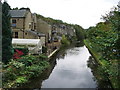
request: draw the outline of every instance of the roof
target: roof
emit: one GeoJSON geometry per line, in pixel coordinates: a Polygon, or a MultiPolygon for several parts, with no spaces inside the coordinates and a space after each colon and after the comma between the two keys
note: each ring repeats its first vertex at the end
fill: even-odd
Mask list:
{"type": "Polygon", "coordinates": [[[27,10],[10,10],[10,12],[9,12],[12,18],[13,17],[25,17],[26,15],[27,10]]]}
{"type": "Polygon", "coordinates": [[[12,44],[25,45],[38,45],[38,44],[40,41],[40,39],[19,39],[13,38],[12,40],[12,44]]]}
{"type": "Polygon", "coordinates": [[[41,37],[45,37],[45,34],[38,32],[30,30],[26,30],[29,32],[33,34],[41,37]]]}

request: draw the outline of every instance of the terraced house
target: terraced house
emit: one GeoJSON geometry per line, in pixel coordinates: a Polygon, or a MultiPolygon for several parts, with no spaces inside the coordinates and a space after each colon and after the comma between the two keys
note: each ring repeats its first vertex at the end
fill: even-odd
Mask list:
{"type": "MultiPolygon", "coordinates": [[[[16,40],[14,43],[16,44],[15,46],[16,48],[18,44],[20,46],[24,45],[21,43],[16,43],[21,41],[20,40],[26,41],[25,40],[29,41],[33,40],[35,40],[33,41],[38,40],[40,45],[42,46],[40,47],[45,46],[45,34],[42,33],[37,31],[36,28],[37,30],[37,18],[35,12],[33,15],[31,12],[29,8],[22,8],[24,9],[16,10],[10,10],[11,20],[11,27],[13,34],[13,41],[16,40]]],[[[27,46],[27,41],[26,44],[27,46]]],[[[42,49],[41,47],[40,49],[42,49]]]]}
{"type": "MultiPolygon", "coordinates": [[[[29,31],[34,30],[32,31],[36,31],[36,26],[37,22],[35,14],[32,14],[30,10],[31,9],[22,9],[20,10],[10,10],[11,20],[11,27],[13,31],[13,38],[30,38],[32,37],[28,37],[31,35],[28,35],[29,31]]],[[[34,37],[31,38],[38,38],[36,37],[32,36],[34,37]]]]}

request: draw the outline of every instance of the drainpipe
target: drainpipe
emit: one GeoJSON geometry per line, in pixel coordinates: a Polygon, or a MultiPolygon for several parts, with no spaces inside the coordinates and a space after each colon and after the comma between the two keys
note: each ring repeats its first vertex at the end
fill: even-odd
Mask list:
{"type": "Polygon", "coordinates": [[[23,38],[24,40],[24,36],[25,24],[25,18],[23,18],[23,38]]]}

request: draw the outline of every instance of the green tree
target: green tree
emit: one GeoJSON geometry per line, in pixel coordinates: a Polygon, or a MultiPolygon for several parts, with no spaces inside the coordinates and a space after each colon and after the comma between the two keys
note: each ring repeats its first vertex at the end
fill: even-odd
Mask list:
{"type": "MultiPolygon", "coordinates": [[[[118,8],[114,7],[116,8],[112,8],[114,9],[112,10],[107,14],[105,15],[107,16],[103,16],[103,20],[104,18],[105,22],[109,22],[110,23],[112,28],[112,32],[116,34],[116,38],[111,37],[114,39],[114,43],[111,43],[111,45],[114,44],[114,51],[116,52],[113,52],[117,54],[116,55],[115,57],[119,59],[120,55],[120,44],[119,46],[120,38],[120,10],[119,12],[120,7],[118,5],[118,8]]],[[[111,47],[113,47],[112,45],[111,47]]]]}
{"type": "Polygon", "coordinates": [[[84,30],[81,26],[77,25],[74,25],[74,26],[76,33],[77,41],[83,40],[85,37],[84,38],[85,35],[84,30]]]}
{"type": "Polygon", "coordinates": [[[66,36],[64,35],[62,35],[62,38],[61,42],[63,46],[67,46],[71,44],[70,43],[66,36]]]}
{"type": "Polygon", "coordinates": [[[10,25],[10,17],[9,13],[10,7],[7,2],[3,2],[2,7],[2,62],[6,63],[11,59],[13,54],[12,41],[12,33],[10,25]]]}

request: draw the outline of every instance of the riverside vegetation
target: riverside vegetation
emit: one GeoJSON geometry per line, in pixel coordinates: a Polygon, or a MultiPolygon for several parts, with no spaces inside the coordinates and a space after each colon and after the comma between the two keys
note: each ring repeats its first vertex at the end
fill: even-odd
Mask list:
{"type": "Polygon", "coordinates": [[[102,22],[98,23],[95,27],[91,27],[87,30],[86,31],[87,35],[87,39],[85,40],[84,41],[86,45],[89,49],[98,62],[102,65],[102,67],[107,74],[107,75],[111,82],[113,86],[113,88],[120,88],[119,75],[119,67],[120,51],[120,44],[119,46],[120,38],[120,12],[117,10],[120,8],[119,5],[117,9],[116,7],[107,14],[105,15],[107,16],[103,16],[103,18],[104,22],[102,22]]]}
{"type": "Polygon", "coordinates": [[[19,59],[15,59],[10,61],[8,64],[4,65],[3,66],[3,87],[8,88],[15,87],[13,88],[20,86],[25,83],[28,83],[30,79],[37,77],[42,73],[42,71],[49,67],[49,63],[47,61],[47,57],[43,55],[37,56],[29,55],[25,55],[27,56],[23,56],[19,59]]]}

